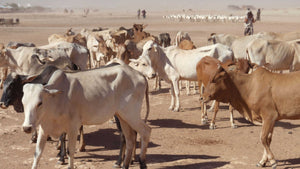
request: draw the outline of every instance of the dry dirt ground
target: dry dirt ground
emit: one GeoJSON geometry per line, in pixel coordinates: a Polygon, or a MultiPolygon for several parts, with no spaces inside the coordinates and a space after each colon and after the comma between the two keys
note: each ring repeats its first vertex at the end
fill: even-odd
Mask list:
{"type": "MultiPolygon", "coordinates": [[[[262,156],[263,148],[259,139],[261,126],[252,125],[241,117],[237,111],[234,112],[237,129],[231,129],[229,121],[228,104],[222,104],[216,120],[217,130],[210,130],[208,125],[201,125],[199,95],[186,96],[184,89],[180,95],[182,108],[180,112],[174,112],[168,111],[170,100],[169,85],[163,82],[163,89],[159,92],[155,92],[150,88],[150,100],[151,110],[148,123],[152,129],[151,138],[147,154],[147,164],[149,169],[253,169],[262,156]]],[[[94,28],[99,27],[116,28],[121,26],[130,27],[135,23],[149,24],[145,31],[155,35],[168,31],[173,39],[178,30],[188,31],[197,46],[207,45],[207,38],[212,32],[242,35],[243,27],[242,23],[212,23],[178,22],[164,20],[161,16],[169,13],[158,12],[154,13],[149,12],[148,18],[139,20],[129,13],[103,13],[93,14],[83,18],[81,14],[65,15],[61,13],[49,14],[1,14],[0,17],[10,17],[19,18],[21,23],[12,27],[4,26],[0,27],[0,42],[7,44],[9,41],[32,42],[38,45],[47,44],[47,37],[54,33],[63,33],[70,27],[77,32],[84,28],[94,28]]],[[[30,136],[21,131],[24,115],[16,112],[11,108],[0,111],[0,168],[7,169],[26,169],[31,168],[35,144],[30,144],[30,136]]],[[[75,152],[75,166],[80,169],[111,168],[118,156],[119,136],[115,124],[106,123],[101,125],[84,126],[85,138],[87,143],[86,152],[75,152]]],[[[300,121],[281,121],[276,123],[273,139],[271,147],[278,162],[278,169],[300,168],[300,148],[300,121]]],[[[284,11],[262,11],[262,21],[255,23],[255,32],[263,31],[286,32],[299,30],[300,24],[299,20],[300,12],[283,10],[284,11]]],[[[67,168],[67,165],[57,165],[56,151],[55,146],[58,141],[48,141],[38,167],[43,169],[62,168],[67,168]]],[[[131,168],[140,168],[135,162],[131,168]]],[[[151,87],[154,80],[150,80],[151,87]]],[[[206,14],[210,11],[201,11],[206,14]]]]}

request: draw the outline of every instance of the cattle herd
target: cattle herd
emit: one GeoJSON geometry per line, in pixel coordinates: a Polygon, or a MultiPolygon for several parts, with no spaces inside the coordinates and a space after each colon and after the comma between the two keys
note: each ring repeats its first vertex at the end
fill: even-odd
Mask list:
{"type": "MultiPolygon", "coordinates": [[[[187,32],[178,32],[172,45],[169,33],[163,33],[156,37],[144,31],[147,25],[139,24],[134,24],[132,28],[121,27],[117,29],[98,28],[93,30],[83,29],[77,34],[70,29],[63,35],[53,34],[48,39],[49,44],[42,46],[35,46],[35,44],[13,42],[7,45],[0,45],[0,53],[2,73],[1,84],[3,91],[0,104],[2,109],[12,105],[17,112],[24,112],[25,116],[22,128],[25,133],[34,133],[38,132],[32,141],[37,143],[32,168],[37,168],[48,137],[61,138],[60,162],[64,164],[64,157],[68,151],[68,167],[73,169],[76,138],[80,130],[80,151],[84,150],[82,125],[94,125],[101,124],[114,117],[121,133],[122,143],[119,160],[115,163],[115,167],[129,168],[135,153],[137,134],[141,137],[140,146],[141,150],[138,159],[141,168],[146,169],[146,156],[151,130],[147,123],[147,119],[149,111],[148,79],[157,78],[155,88],[160,89],[160,79],[169,83],[171,96],[169,110],[174,111],[180,111],[180,103],[179,94],[181,89],[180,85],[182,80],[198,82],[200,90],[201,118],[204,125],[207,121],[206,103],[214,99],[214,114],[209,128],[216,129],[215,120],[219,107],[219,102],[230,103],[230,119],[232,128],[236,128],[232,112],[234,108],[247,120],[255,124],[262,125],[261,142],[264,148],[263,155],[257,166],[262,168],[269,162],[274,169],[278,166],[270,147],[275,121],[283,119],[300,119],[300,90],[298,86],[300,82],[300,53],[300,32],[277,33],[271,32],[262,32],[249,36],[239,36],[228,34],[211,34],[208,40],[213,44],[196,48],[187,32]],[[145,118],[140,117],[143,103],[146,105],[147,112],[145,118]],[[68,136],[68,147],[65,146],[65,136],[68,136]]],[[[196,21],[212,22],[221,21],[239,22],[239,17],[187,16],[174,16],[164,17],[168,19],[192,19],[196,21]]]]}

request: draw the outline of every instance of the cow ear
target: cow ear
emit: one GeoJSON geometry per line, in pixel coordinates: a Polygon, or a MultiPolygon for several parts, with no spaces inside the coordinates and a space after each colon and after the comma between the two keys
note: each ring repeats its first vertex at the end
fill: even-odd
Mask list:
{"type": "Polygon", "coordinates": [[[28,76],[21,76],[22,84],[30,82],[37,78],[38,75],[32,75],[28,76]]]}
{"type": "Polygon", "coordinates": [[[157,44],[153,44],[154,51],[157,52],[157,46],[158,48],[157,44]]]}
{"type": "Polygon", "coordinates": [[[221,65],[222,64],[218,63],[218,68],[214,75],[212,77],[211,82],[215,83],[218,76],[218,73],[219,75],[222,71],[226,71],[225,70],[221,65]]]}
{"type": "Polygon", "coordinates": [[[136,66],[138,66],[138,63],[136,59],[129,59],[130,63],[131,62],[136,66]]]}
{"type": "Polygon", "coordinates": [[[47,94],[51,96],[56,96],[54,95],[60,94],[63,92],[57,89],[51,89],[51,87],[47,85],[45,87],[44,85],[44,90],[43,91],[47,94]]]}

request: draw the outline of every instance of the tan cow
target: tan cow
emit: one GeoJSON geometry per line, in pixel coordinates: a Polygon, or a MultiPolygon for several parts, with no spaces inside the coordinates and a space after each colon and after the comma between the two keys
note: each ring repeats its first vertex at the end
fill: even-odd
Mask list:
{"type": "Polygon", "coordinates": [[[60,70],[54,72],[46,85],[38,84],[26,84],[23,88],[24,95],[22,99],[25,117],[23,125],[24,132],[29,133],[36,127],[39,126],[39,134],[32,168],[37,168],[42,153],[48,136],[55,137],[59,137],[62,133],[67,132],[69,144],[68,148],[69,152],[68,167],[74,169],[74,156],[78,129],[82,125],[92,125],[101,124],[105,122],[115,115],[117,116],[120,121],[123,133],[126,140],[126,151],[124,163],[124,168],[129,168],[133,146],[136,139],[136,131],[141,136],[141,150],[139,158],[140,168],[146,169],[146,152],[148,144],[150,138],[151,128],[141,119],[140,114],[144,96],[146,97],[147,108],[149,108],[148,95],[148,87],[146,78],[143,75],[126,65],[116,65],[114,66],[73,73],[65,73],[60,70]]]}
{"type": "MultiPolygon", "coordinates": [[[[1,51],[0,59],[1,57],[0,67],[4,67],[6,66],[10,68],[12,72],[16,72],[17,74],[28,75],[38,74],[42,71],[42,67],[45,67],[46,63],[51,63],[63,65],[68,66],[72,69],[75,63],[78,66],[80,70],[85,70],[87,62],[88,57],[88,53],[86,49],[79,45],[71,43],[64,42],[60,43],[36,47],[20,47],[16,49],[11,49],[7,48],[1,51]]],[[[65,66],[58,66],[63,67],[65,66]]]]}
{"type": "Polygon", "coordinates": [[[220,66],[217,72],[211,80],[210,80],[204,93],[204,100],[215,100],[230,104],[237,110],[247,119],[252,122],[258,122],[262,123],[261,139],[264,149],[263,155],[261,160],[256,166],[265,166],[267,162],[271,163],[273,169],[276,169],[277,164],[273,154],[270,148],[275,122],[276,121],[284,119],[300,119],[300,90],[299,86],[300,82],[300,72],[295,72],[284,74],[272,73],[263,68],[259,68],[251,74],[242,74],[235,71],[227,70],[220,66]]]}
{"type": "MultiPolygon", "coordinates": [[[[229,60],[223,63],[217,59],[209,56],[206,56],[198,62],[196,67],[198,83],[202,86],[201,88],[200,97],[201,99],[203,97],[203,93],[208,84],[210,79],[214,76],[218,69],[218,65],[221,65],[226,68],[230,67],[244,73],[248,73],[249,69],[252,67],[247,60],[241,59],[234,62],[234,61],[229,60]]],[[[214,113],[212,119],[210,123],[210,129],[214,129],[216,128],[215,121],[216,115],[218,111],[219,107],[219,103],[218,101],[214,101],[212,108],[214,108],[214,113]]],[[[201,102],[201,118],[202,124],[206,123],[208,118],[207,117],[206,103],[202,101],[201,102]]],[[[232,129],[238,127],[234,124],[233,113],[233,109],[231,105],[230,105],[229,109],[230,113],[230,119],[232,129]]]]}

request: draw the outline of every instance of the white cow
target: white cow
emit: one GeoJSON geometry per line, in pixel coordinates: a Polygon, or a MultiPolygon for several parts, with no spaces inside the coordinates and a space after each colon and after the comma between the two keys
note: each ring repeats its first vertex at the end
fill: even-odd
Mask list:
{"type": "Polygon", "coordinates": [[[72,67],[74,62],[81,70],[85,70],[87,62],[88,55],[88,51],[83,47],[79,45],[71,43],[65,42],[60,42],[62,43],[48,45],[37,47],[20,47],[16,49],[11,49],[7,48],[2,50],[0,54],[0,67],[9,67],[12,72],[16,72],[18,74],[28,75],[37,74],[42,70],[46,63],[57,62],[51,65],[63,64],[67,64],[65,65],[72,67]]]}
{"type": "Polygon", "coordinates": [[[221,61],[225,61],[233,58],[232,51],[227,46],[219,44],[212,45],[199,48],[192,50],[182,50],[175,46],[170,46],[166,48],[163,48],[157,45],[154,41],[150,40],[144,46],[142,55],[136,60],[143,58],[149,62],[151,62],[151,66],[153,67],[154,71],[158,72],[158,76],[165,80],[167,83],[171,83],[171,104],[169,109],[175,111],[179,111],[180,106],[179,97],[179,88],[178,84],[179,80],[184,80],[197,81],[196,64],[205,56],[209,56],[217,58],[221,61]]]}
{"type": "Polygon", "coordinates": [[[295,71],[300,69],[300,57],[299,53],[294,50],[300,49],[299,48],[299,41],[291,41],[289,42],[274,40],[256,39],[249,43],[246,50],[248,54],[249,58],[250,61],[260,66],[264,66],[270,70],[286,70],[295,71]]]}
{"type": "Polygon", "coordinates": [[[78,130],[81,125],[92,125],[101,124],[105,122],[115,115],[119,118],[126,141],[126,153],[124,163],[124,169],[129,167],[132,151],[136,138],[136,132],[140,134],[141,140],[140,167],[146,169],[145,157],[151,131],[151,128],[140,118],[140,113],[144,96],[146,97],[147,108],[149,107],[148,96],[148,86],[146,78],[143,75],[126,65],[115,65],[115,66],[74,73],[65,73],[60,70],[54,72],[46,85],[36,84],[26,84],[23,88],[24,95],[22,101],[24,107],[25,119],[23,125],[24,132],[29,133],[37,126],[39,126],[39,134],[32,169],[36,169],[40,158],[45,146],[48,134],[52,137],[58,137],[65,131],[69,138],[69,168],[74,169],[73,163],[77,134],[78,130]]]}

